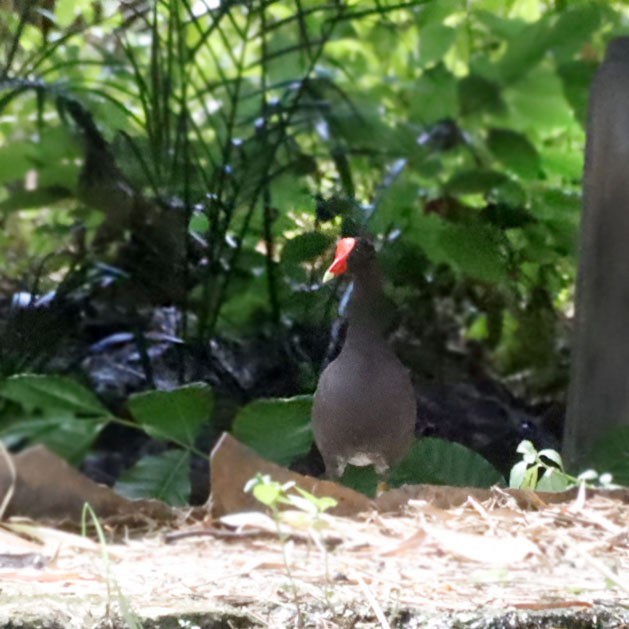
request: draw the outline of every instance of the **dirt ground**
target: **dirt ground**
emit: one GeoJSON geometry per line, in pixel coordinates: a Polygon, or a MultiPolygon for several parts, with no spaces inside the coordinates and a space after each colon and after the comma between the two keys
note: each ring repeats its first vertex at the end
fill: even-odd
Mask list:
{"type": "Polygon", "coordinates": [[[194,523],[182,513],[181,525],[167,530],[144,531],[108,544],[25,521],[9,520],[0,531],[0,627],[90,628],[95,627],[318,627],[475,627],[629,627],[629,505],[623,501],[582,492],[569,502],[523,510],[510,495],[497,491],[483,503],[471,497],[457,508],[443,509],[423,500],[411,500],[401,514],[369,513],[350,518],[294,511],[284,512],[279,520],[252,511],[194,523]]]}

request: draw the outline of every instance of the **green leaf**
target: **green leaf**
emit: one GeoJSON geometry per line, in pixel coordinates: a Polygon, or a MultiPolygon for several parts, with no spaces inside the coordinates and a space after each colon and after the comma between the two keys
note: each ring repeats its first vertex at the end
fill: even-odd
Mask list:
{"type": "Polygon", "coordinates": [[[408,97],[412,99],[410,105],[410,121],[424,125],[428,125],[447,118],[456,118],[458,111],[457,81],[455,77],[440,63],[423,74],[414,84],[412,93],[408,97]]]}
{"type": "Polygon", "coordinates": [[[509,481],[509,488],[521,488],[524,483],[528,465],[526,461],[523,460],[515,464],[512,468],[510,472],[509,481]]]}
{"type": "Polygon", "coordinates": [[[513,126],[528,129],[533,129],[536,134],[556,132],[559,128],[563,134],[575,128],[575,119],[571,109],[563,94],[560,80],[556,73],[542,65],[515,83],[504,89],[503,96],[510,110],[510,117],[513,121],[513,126]]]}
{"type": "Polygon", "coordinates": [[[309,261],[323,254],[330,246],[333,240],[331,237],[320,232],[305,232],[286,241],[282,251],[282,262],[289,264],[297,264],[309,261]]]}
{"type": "Polygon", "coordinates": [[[43,444],[58,455],[74,465],[80,464],[96,439],[108,422],[106,418],[97,419],[79,418],[53,412],[42,418],[19,418],[0,430],[0,439],[7,442],[8,446],[16,445],[25,440],[29,442],[43,444]]]}
{"type": "Polygon", "coordinates": [[[594,446],[588,460],[588,464],[603,473],[612,473],[614,483],[629,486],[629,426],[620,426],[611,430],[598,441],[594,446]]]}
{"type": "Polygon", "coordinates": [[[457,171],[446,184],[447,191],[453,195],[482,194],[486,194],[499,187],[507,178],[503,173],[492,170],[465,170],[463,171],[457,171]]]}
{"type": "Polygon", "coordinates": [[[555,450],[551,449],[543,449],[538,452],[538,456],[540,459],[545,458],[555,464],[560,470],[564,469],[563,461],[560,453],[555,450]]]}
{"type": "Polygon", "coordinates": [[[28,171],[33,165],[29,157],[31,145],[22,143],[15,142],[9,145],[0,147],[0,184],[15,181],[24,177],[28,171]]]}
{"type": "Polygon", "coordinates": [[[284,503],[286,499],[286,493],[282,486],[277,482],[271,482],[267,483],[260,483],[255,485],[252,490],[254,497],[260,502],[266,506],[276,509],[278,505],[284,503]]]}
{"type": "Polygon", "coordinates": [[[130,499],[138,499],[155,498],[174,506],[182,506],[187,504],[190,492],[189,470],[190,462],[190,455],[188,451],[180,449],[168,451],[159,455],[143,457],[131,468],[124,472],[116,483],[115,488],[122,495],[130,499]]]}
{"type": "Polygon", "coordinates": [[[573,484],[571,480],[562,472],[554,468],[547,468],[537,483],[535,488],[537,491],[558,492],[564,491],[573,484]]]}
{"type": "Polygon", "coordinates": [[[491,283],[499,283],[508,279],[506,262],[501,251],[502,233],[493,226],[475,222],[457,224],[446,221],[433,214],[416,217],[414,228],[408,232],[408,238],[420,246],[425,255],[434,263],[446,264],[461,274],[491,283]]]}
{"type": "Polygon", "coordinates": [[[188,447],[193,447],[201,426],[209,421],[214,407],[214,399],[213,392],[210,386],[204,383],[194,383],[171,391],[149,391],[133,395],[129,400],[129,408],[133,416],[148,434],[159,439],[167,439],[188,447]]]}
{"type": "Polygon", "coordinates": [[[422,6],[416,11],[417,21],[421,28],[425,28],[426,25],[442,22],[451,14],[459,11],[461,7],[460,0],[439,0],[437,3],[431,0],[425,1],[418,3],[422,6]]]}
{"type": "Polygon", "coordinates": [[[549,16],[545,17],[520,29],[518,33],[509,40],[507,50],[499,62],[498,66],[500,75],[503,83],[507,84],[515,81],[527,73],[539,63],[547,52],[551,41],[552,34],[549,24],[549,16]]]}
{"type": "Polygon", "coordinates": [[[233,434],[237,439],[253,448],[260,455],[279,464],[287,465],[297,457],[307,454],[311,447],[313,439],[310,423],[312,403],[312,396],[304,395],[282,399],[262,399],[254,401],[241,409],[235,417],[232,430],[233,434]]]}
{"type": "Polygon", "coordinates": [[[329,496],[318,497],[295,485],[294,489],[319,513],[322,513],[329,509],[337,506],[339,501],[329,496]]]}
{"type": "Polygon", "coordinates": [[[345,469],[340,481],[345,486],[362,493],[370,497],[375,497],[377,489],[378,477],[373,465],[360,467],[348,465],[345,469]]]}
{"type": "Polygon", "coordinates": [[[432,23],[420,29],[419,57],[420,62],[423,66],[442,59],[454,42],[456,35],[456,30],[440,23],[432,23]]]}
{"type": "Polygon", "coordinates": [[[0,212],[11,212],[26,209],[39,209],[56,203],[71,196],[70,191],[62,186],[51,186],[34,190],[26,190],[13,193],[6,199],[0,202],[0,212]]]}
{"type": "Polygon", "coordinates": [[[528,464],[534,463],[537,458],[537,452],[533,443],[529,440],[522,440],[516,448],[516,452],[523,455],[523,460],[528,464]]]}
{"type": "Polygon", "coordinates": [[[487,461],[479,454],[459,444],[435,438],[424,438],[414,443],[408,456],[392,471],[389,481],[394,486],[400,486],[406,483],[424,483],[468,487],[488,487],[495,484],[504,484],[504,477],[487,461]]]}
{"type": "Polygon", "coordinates": [[[505,280],[507,276],[506,263],[501,253],[500,232],[494,228],[480,224],[457,224],[445,223],[437,240],[438,246],[442,253],[443,259],[462,274],[491,283],[499,283],[505,280]]]}
{"type": "Polygon", "coordinates": [[[0,385],[0,396],[4,397],[18,403],[29,411],[36,409],[44,411],[55,410],[66,411],[77,415],[102,417],[111,415],[93,393],[75,381],[65,377],[52,375],[20,374],[9,378],[0,385]]]}
{"type": "Polygon", "coordinates": [[[598,29],[601,19],[601,8],[593,2],[575,3],[571,6],[566,7],[560,14],[558,19],[552,30],[551,40],[552,40],[551,48],[558,62],[569,60],[581,51],[585,43],[589,42],[592,35],[598,29]]]}
{"type": "Polygon", "coordinates": [[[594,62],[574,61],[562,64],[557,71],[562,83],[563,93],[578,120],[584,129],[586,125],[589,98],[589,91],[599,64],[594,62]]]}
{"type": "Polygon", "coordinates": [[[496,83],[478,75],[470,74],[460,80],[457,87],[459,104],[459,109],[462,116],[472,115],[484,112],[497,113],[503,112],[505,107],[501,95],[500,86],[496,83]]]}
{"type": "Polygon", "coordinates": [[[537,179],[540,174],[540,158],[534,146],[525,135],[506,129],[491,129],[489,133],[487,143],[490,150],[498,160],[517,175],[525,179],[537,179]]]}
{"type": "Polygon", "coordinates": [[[55,4],[55,15],[57,24],[62,28],[68,28],[78,14],[77,2],[74,0],[58,0],[55,4]]]}

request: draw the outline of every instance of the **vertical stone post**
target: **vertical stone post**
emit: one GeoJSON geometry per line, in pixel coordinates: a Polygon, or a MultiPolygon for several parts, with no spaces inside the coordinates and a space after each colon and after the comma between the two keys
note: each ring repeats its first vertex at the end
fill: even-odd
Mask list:
{"type": "Polygon", "coordinates": [[[568,463],[576,463],[587,453],[598,438],[615,426],[629,425],[629,36],[610,41],[604,62],[597,73],[591,89],[587,133],[584,186],[584,206],[581,228],[571,380],[564,437],[564,455],[568,463]]]}

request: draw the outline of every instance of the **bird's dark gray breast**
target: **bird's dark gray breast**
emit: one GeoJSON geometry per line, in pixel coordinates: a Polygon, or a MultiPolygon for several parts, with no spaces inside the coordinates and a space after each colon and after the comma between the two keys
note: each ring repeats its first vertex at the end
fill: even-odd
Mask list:
{"type": "Polygon", "coordinates": [[[380,472],[399,462],[406,454],[412,442],[416,416],[416,404],[414,391],[408,372],[383,340],[354,345],[349,338],[341,353],[322,373],[314,400],[313,411],[313,429],[316,442],[323,457],[329,474],[349,463],[356,465],[365,465],[373,463],[380,472]]]}

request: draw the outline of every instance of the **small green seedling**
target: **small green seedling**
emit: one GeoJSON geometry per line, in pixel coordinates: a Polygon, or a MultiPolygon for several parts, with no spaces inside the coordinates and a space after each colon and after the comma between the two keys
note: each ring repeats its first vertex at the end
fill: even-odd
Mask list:
{"type": "Polygon", "coordinates": [[[252,493],[258,501],[270,508],[277,528],[278,537],[282,543],[283,559],[295,601],[298,617],[301,618],[301,608],[297,588],[291,570],[286,549],[289,536],[281,528],[282,515],[280,509],[281,505],[292,507],[303,514],[310,537],[323,554],[326,584],[325,599],[330,602],[332,591],[329,570],[328,553],[321,534],[321,525],[325,526],[325,522],[321,517],[327,510],[339,504],[333,497],[318,497],[299,487],[292,480],[283,484],[271,479],[269,475],[258,474],[246,483],[244,490],[252,493]]]}
{"type": "Polygon", "coordinates": [[[557,451],[550,449],[536,450],[535,446],[528,440],[524,440],[518,445],[517,452],[522,455],[522,460],[514,465],[511,471],[509,479],[509,486],[513,488],[529,489],[555,492],[564,490],[573,485],[577,484],[577,479],[565,473],[561,456],[557,451]]]}
{"type": "Polygon", "coordinates": [[[323,513],[338,504],[335,499],[325,496],[320,498],[296,486],[295,482],[291,481],[282,484],[271,479],[269,475],[258,474],[246,483],[244,490],[252,493],[257,500],[270,508],[274,515],[278,514],[281,505],[291,506],[315,517],[323,513]],[[293,489],[297,494],[289,492],[293,489]]]}
{"type": "Polygon", "coordinates": [[[577,477],[570,475],[565,471],[561,455],[557,451],[550,449],[545,449],[538,451],[530,441],[524,440],[519,445],[516,451],[522,455],[522,460],[515,464],[511,470],[509,480],[510,488],[530,489],[542,491],[555,492],[563,491],[571,487],[582,484],[607,488],[612,487],[612,476],[608,474],[599,474],[594,470],[586,470],[577,477]]]}

